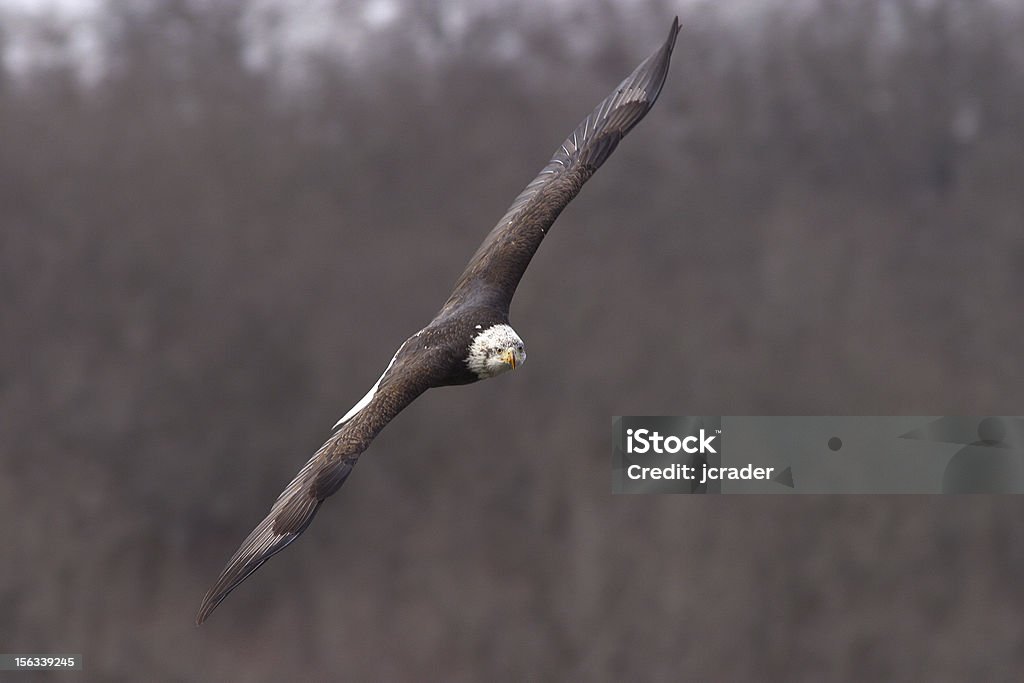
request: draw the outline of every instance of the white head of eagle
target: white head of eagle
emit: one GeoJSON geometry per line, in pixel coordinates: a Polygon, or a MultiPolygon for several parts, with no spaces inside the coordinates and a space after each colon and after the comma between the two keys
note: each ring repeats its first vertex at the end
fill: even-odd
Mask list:
{"type": "Polygon", "coordinates": [[[481,379],[490,378],[515,368],[525,362],[526,356],[523,340],[508,324],[497,324],[482,330],[472,339],[465,364],[481,379]]]}

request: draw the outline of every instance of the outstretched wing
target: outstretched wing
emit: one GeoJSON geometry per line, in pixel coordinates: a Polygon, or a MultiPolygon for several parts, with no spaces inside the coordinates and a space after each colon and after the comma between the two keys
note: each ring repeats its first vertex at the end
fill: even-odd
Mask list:
{"type": "Polygon", "coordinates": [[[514,292],[533,255],[556,218],[589,178],[606,160],[629,130],[644,117],[658,97],[666,77],[679,26],[676,17],[664,45],[642,63],[574,130],[539,174],[515,200],[507,212],[485,239],[458,281],[451,296],[442,309],[442,316],[466,303],[497,307],[506,314],[514,292]]]}
{"type": "Polygon", "coordinates": [[[271,557],[297,539],[309,525],[323,501],[338,490],[348,477],[361,454],[389,421],[429,387],[429,368],[423,366],[421,358],[413,354],[401,356],[401,347],[385,373],[370,392],[343,420],[343,424],[309,460],[274,503],[268,515],[250,534],[231,558],[214,585],[204,598],[196,619],[197,624],[201,624],[227,595],[271,557]]]}

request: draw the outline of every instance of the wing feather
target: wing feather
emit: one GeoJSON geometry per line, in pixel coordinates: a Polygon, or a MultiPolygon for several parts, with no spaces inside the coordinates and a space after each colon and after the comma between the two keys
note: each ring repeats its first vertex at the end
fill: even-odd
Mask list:
{"type": "Polygon", "coordinates": [[[621,140],[648,112],[658,97],[666,78],[679,27],[676,17],[665,43],[641,64],[581,122],[559,147],[550,161],[516,198],[508,210],[488,235],[470,261],[441,312],[441,317],[469,303],[495,306],[507,313],[514,292],[533,255],[556,218],[588,179],[608,158],[621,140]]]}
{"type": "Polygon", "coordinates": [[[197,625],[203,623],[226,596],[272,557],[296,540],[310,524],[324,500],[338,490],[349,476],[359,457],[385,425],[428,387],[425,374],[418,368],[415,360],[407,357],[389,366],[366,405],[347,420],[306,463],[275,501],[269,513],[241,544],[203,600],[196,618],[197,625]]]}

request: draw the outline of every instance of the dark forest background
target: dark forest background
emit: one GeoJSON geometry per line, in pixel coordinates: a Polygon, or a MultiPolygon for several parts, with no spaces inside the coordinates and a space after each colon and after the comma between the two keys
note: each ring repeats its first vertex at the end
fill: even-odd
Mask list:
{"type": "Polygon", "coordinates": [[[79,21],[7,8],[0,19],[0,397],[0,652],[81,652],[88,680],[990,680],[1013,680],[1024,665],[1023,500],[1017,497],[613,497],[610,493],[610,417],[615,414],[1020,414],[1023,396],[1024,190],[1024,7],[994,0],[821,0],[798,3],[582,3],[572,11],[519,2],[463,14],[399,2],[397,19],[357,29],[361,5],[319,3],[342,37],[359,29],[360,45],[300,46],[281,38],[290,6],[185,0],[107,3],[79,21]],[[528,271],[511,311],[530,355],[524,368],[492,382],[426,393],[382,433],[341,493],[327,503],[308,533],[236,591],[201,629],[192,625],[198,603],[226,560],[335,422],[373,383],[401,341],[431,318],[480,240],[574,125],[662,40],[675,13],[684,24],[662,99],[561,217],[528,271]],[[83,59],[81,32],[94,36],[83,59]]]}

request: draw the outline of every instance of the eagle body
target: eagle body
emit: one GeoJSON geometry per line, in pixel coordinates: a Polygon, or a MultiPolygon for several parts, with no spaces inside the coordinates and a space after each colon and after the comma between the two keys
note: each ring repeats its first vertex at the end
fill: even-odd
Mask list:
{"type": "Polygon", "coordinates": [[[204,598],[195,621],[202,623],[229,593],[274,555],[298,538],[309,525],[325,499],[338,490],[380,430],[422,393],[433,387],[468,384],[513,370],[527,359],[522,339],[509,325],[509,306],[524,272],[559,214],[615,149],[622,138],[644,117],[657,99],[666,78],[679,27],[678,18],[672,23],[667,40],[590,113],[557,149],[548,163],[517,197],[485,239],[457,281],[450,296],[430,323],[401,344],[375,385],[337,422],[333,433],[301,469],[271,507],[270,512],[245,539],[204,598]]]}
{"type": "Polygon", "coordinates": [[[428,326],[406,341],[400,354],[429,354],[436,373],[432,387],[469,384],[495,375],[482,374],[473,369],[472,349],[482,341],[487,344],[488,338],[494,335],[495,328],[504,328],[514,334],[506,316],[497,311],[484,308],[480,308],[462,313],[436,318],[428,326]]]}

